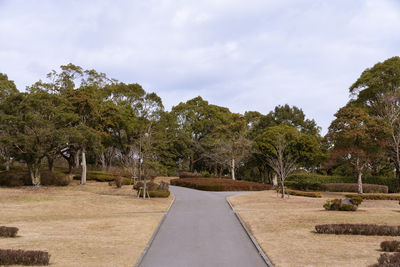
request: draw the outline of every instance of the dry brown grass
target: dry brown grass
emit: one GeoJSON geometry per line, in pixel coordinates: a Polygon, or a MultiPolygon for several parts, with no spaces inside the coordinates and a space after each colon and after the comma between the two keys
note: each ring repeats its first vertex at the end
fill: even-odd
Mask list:
{"type": "MultiPolygon", "coordinates": [[[[365,223],[395,225],[400,225],[400,208],[398,201],[366,200],[361,204],[357,212],[325,211],[322,206],[326,200],[327,195],[320,199],[292,196],[288,199],[281,200],[274,191],[263,191],[254,193],[237,195],[229,198],[230,201],[275,266],[366,266],[377,262],[377,259],[381,253],[380,248],[380,242],[387,240],[399,240],[399,238],[389,237],[367,236],[331,235],[315,234],[314,229],[315,224],[338,223],[365,223]]],[[[339,197],[344,194],[331,194],[327,197],[339,197]]]]}
{"type": "Polygon", "coordinates": [[[89,182],[86,186],[81,186],[76,184],[66,187],[50,187],[38,189],[16,189],[0,188],[0,225],[14,226],[20,228],[17,238],[0,238],[0,248],[7,249],[45,250],[51,254],[50,262],[52,266],[133,266],[142,252],[162,217],[163,213],[156,213],[166,211],[173,197],[165,198],[154,198],[149,200],[137,199],[135,191],[129,186],[123,186],[120,190],[105,183],[89,182]],[[152,214],[147,212],[157,212],[152,214]]]}

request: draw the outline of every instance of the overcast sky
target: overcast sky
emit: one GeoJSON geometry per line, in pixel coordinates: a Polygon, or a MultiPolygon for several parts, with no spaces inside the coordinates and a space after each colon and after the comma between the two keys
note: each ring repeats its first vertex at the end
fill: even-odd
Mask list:
{"type": "Polygon", "coordinates": [[[33,1],[0,0],[0,72],[6,73],[17,85],[20,90],[40,79],[44,79],[48,72],[70,62],[88,69],[94,69],[126,83],[139,83],[148,91],[153,91],[160,95],[167,109],[179,103],[200,95],[211,103],[227,107],[234,112],[253,110],[266,114],[277,105],[288,104],[302,108],[308,118],[315,119],[325,132],[338,108],[346,104],[349,99],[348,88],[359,76],[363,70],[392,56],[400,56],[400,0],[324,0],[194,0],[60,1],[33,1]]]}

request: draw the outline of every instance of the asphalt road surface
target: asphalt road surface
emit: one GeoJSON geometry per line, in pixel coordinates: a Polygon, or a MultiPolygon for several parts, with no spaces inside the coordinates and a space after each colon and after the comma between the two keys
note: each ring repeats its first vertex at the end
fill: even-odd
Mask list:
{"type": "Polygon", "coordinates": [[[255,267],[262,266],[267,266],[233,213],[225,199],[228,196],[237,194],[237,192],[211,192],[194,190],[170,185],[170,189],[175,196],[175,201],[148,251],[140,265],[142,267],[198,267],[202,266],[213,267],[227,266],[232,267],[255,267]]]}

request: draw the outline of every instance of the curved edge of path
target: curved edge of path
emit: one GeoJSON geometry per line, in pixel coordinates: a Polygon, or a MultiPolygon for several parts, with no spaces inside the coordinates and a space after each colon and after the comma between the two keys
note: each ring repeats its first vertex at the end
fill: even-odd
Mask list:
{"type": "Polygon", "coordinates": [[[244,222],[241,218],[237,211],[236,212],[231,203],[228,199],[228,197],[226,197],[226,200],[238,220],[247,234],[257,250],[258,250],[258,252],[263,259],[267,265],[269,267],[274,267],[273,265],[255,238],[251,233],[244,222]]]}
{"type": "Polygon", "coordinates": [[[156,229],[153,233],[150,239],[145,248],[141,254],[139,258],[134,266],[137,267],[141,264],[150,247],[159,231],[161,227],[161,226],[165,220],[166,217],[173,204],[175,201],[175,194],[167,210],[164,214],[158,225],[156,229]]]}

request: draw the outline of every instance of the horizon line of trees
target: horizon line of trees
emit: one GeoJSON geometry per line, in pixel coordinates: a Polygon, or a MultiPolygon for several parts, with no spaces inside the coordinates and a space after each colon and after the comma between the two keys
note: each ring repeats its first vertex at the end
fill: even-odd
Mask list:
{"type": "Polygon", "coordinates": [[[351,99],[346,106],[339,109],[325,137],[320,135],[321,128],[312,119],[308,119],[300,108],[288,105],[278,106],[267,114],[249,110],[243,114],[233,113],[227,108],[210,104],[200,96],[174,106],[170,111],[165,111],[160,97],[153,93],[146,92],[138,83],[125,84],[94,70],[85,70],[78,66],[71,64],[61,66],[59,71],[51,71],[44,80],[40,80],[27,88],[25,92],[20,92],[6,74],[0,74],[0,160],[8,171],[11,161],[22,161],[27,165],[33,185],[40,185],[40,167],[45,160],[50,171],[54,171],[54,163],[57,158],[64,158],[71,170],[81,165],[81,183],[86,184],[87,163],[106,169],[113,165],[121,167],[130,172],[133,177],[146,177],[158,174],[175,175],[180,171],[198,172],[218,177],[229,175],[233,179],[239,178],[277,184],[278,177],[283,188],[285,179],[295,170],[357,177],[360,193],[362,193],[362,177],[366,174],[400,177],[400,57],[393,57],[364,71],[354,84],[350,86],[351,99]]]}

